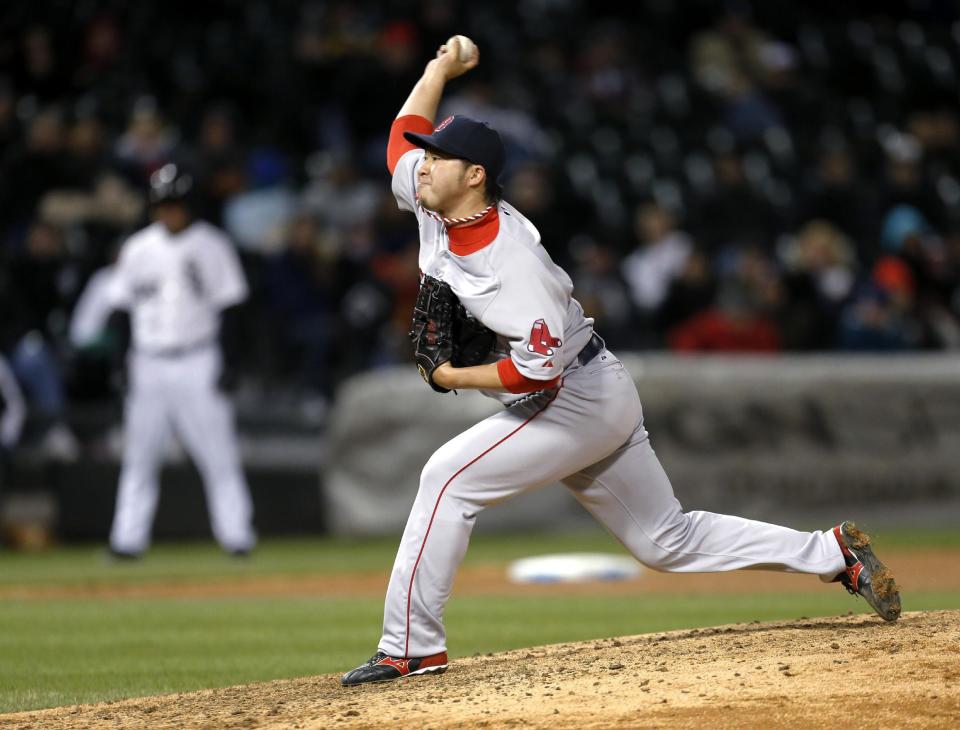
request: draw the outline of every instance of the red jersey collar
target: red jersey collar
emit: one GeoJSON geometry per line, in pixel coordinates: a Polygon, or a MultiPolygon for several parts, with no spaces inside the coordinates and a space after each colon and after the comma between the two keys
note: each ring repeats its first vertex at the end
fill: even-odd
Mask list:
{"type": "Polygon", "coordinates": [[[449,240],[450,251],[456,255],[463,256],[472,254],[482,249],[491,243],[498,236],[500,224],[497,206],[493,206],[489,212],[476,222],[466,225],[446,227],[449,240]]]}

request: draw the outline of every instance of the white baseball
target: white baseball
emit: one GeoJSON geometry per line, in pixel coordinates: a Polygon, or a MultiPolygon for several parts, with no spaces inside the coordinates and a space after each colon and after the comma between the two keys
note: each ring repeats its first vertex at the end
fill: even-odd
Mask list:
{"type": "Polygon", "coordinates": [[[460,62],[465,63],[469,61],[474,55],[476,50],[476,45],[469,37],[462,35],[455,35],[448,40],[446,45],[450,48],[455,40],[459,46],[459,58],[460,62]]]}

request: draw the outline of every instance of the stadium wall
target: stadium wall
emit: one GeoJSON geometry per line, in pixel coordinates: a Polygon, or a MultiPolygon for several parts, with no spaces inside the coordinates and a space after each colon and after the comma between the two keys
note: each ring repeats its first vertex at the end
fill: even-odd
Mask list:
{"type": "MultiPolygon", "coordinates": [[[[851,517],[872,522],[925,525],[956,522],[960,504],[960,359],[947,356],[801,356],[768,358],[643,356],[631,355],[623,358],[639,389],[652,442],[685,508],[737,513],[758,519],[807,523],[851,517]]],[[[439,444],[501,407],[473,392],[437,398],[408,367],[360,375],[347,383],[339,394],[328,432],[330,460],[324,474],[328,528],[337,533],[399,533],[417,488],[419,468],[439,444]]],[[[563,488],[549,487],[486,510],[477,525],[485,529],[573,527],[591,520],[563,488]]]]}
{"type": "MultiPolygon", "coordinates": [[[[677,357],[665,355],[622,357],[639,389],[652,442],[685,508],[725,512],[802,527],[814,527],[848,517],[876,525],[955,526],[960,508],[960,359],[948,356],[677,357]]],[[[340,388],[326,428],[305,425],[292,413],[240,405],[240,441],[260,534],[400,534],[415,494],[421,467],[439,445],[501,407],[476,393],[440,396],[427,389],[411,367],[372,371],[350,379],[340,388]]],[[[87,454],[74,464],[51,463],[25,455],[0,487],[0,534],[14,545],[23,531],[66,541],[106,539],[113,511],[119,468],[119,442],[105,453],[87,454]]],[[[179,449],[168,456],[154,534],[159,539],[208,538],[209,528],[199,477],[179,449]]],[[[592,525],[592,520],[562,487],[554,485],[492,507],[479,517],[477,530],[574,529],[592,525]]],[[[87,429],[109,430],[118,416],[116,409],[98,410],[87,429]]]]}

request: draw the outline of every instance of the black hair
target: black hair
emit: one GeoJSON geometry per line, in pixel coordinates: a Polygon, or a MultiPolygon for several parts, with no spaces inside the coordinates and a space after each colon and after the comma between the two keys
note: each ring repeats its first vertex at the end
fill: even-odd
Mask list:
{"type": "Polygon", "coordinates": [[[498,181],[488,175],[485,178],[485,195],[487,203],[492,205],[501,202],[503,195],[503,188],[498,181]]]}
{"type": "MultiPolygon", "coordinates": [[[[484,168],[485,175],[484,192],[484,196],[488,205],[493,205],[500,202],[503,196],[503,188],[498,181],[491,177],[484,168]]],[[[467,166],[474,165],[483,166],[473,162],[464,158],[460,158],[465,172],[467,166]]]]}

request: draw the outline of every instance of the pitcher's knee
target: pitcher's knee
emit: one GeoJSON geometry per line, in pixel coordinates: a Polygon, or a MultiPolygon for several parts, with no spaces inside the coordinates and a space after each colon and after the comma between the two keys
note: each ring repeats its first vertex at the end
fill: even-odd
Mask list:
{"type": "Polygon", "coordinates": [[[474,499],[468,473],[462,470],[462,464],[455,464],[443,455],[442,450],[438,450],[428,461],[421,473],[418,498],[434,503],[437,516],[453,519],[470,518],[482,509],[484,505],[480,500],[474,499]]]}
{"type": "Polygon", "coordinates": [[[631,546],[636,557],[645,565],[655,569],[669,571],[685,554],[684,550],[688,539],[691,523],[689,516],[679,511],[677,514],[648,534],[644,534],[643,538],[635,549],[631,546]]]}
{"type": "Polygon", "coordinates": [[[438,450],[430,458],[424,466],[421,472],[419,488],[421,493],[439,493],[456,473],[457,469],[443,454],[442,450],[438,450]]]}

